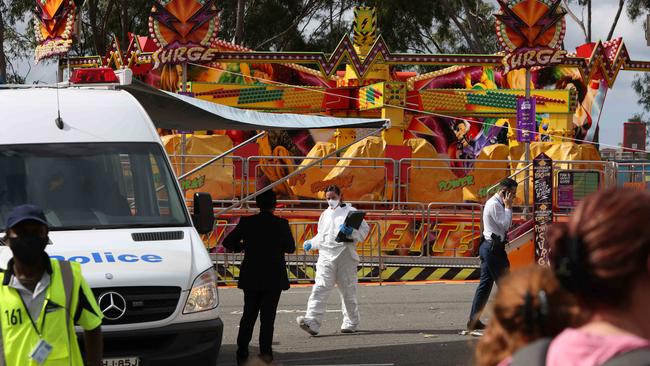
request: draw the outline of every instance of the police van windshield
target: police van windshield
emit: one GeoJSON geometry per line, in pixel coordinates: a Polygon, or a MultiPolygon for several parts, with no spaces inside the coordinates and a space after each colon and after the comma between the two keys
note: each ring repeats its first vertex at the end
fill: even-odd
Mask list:
{"type": "Polygon", "coordinates": [[[6,216],[13,206],[28,203],[43,207],[52,230],[125,228],[144,227],[189,226],[189,221],[168,164],[160,145],[153,143],[76,143],[64,144],[0,145],[0,229],[4,230],[6,216]]]}

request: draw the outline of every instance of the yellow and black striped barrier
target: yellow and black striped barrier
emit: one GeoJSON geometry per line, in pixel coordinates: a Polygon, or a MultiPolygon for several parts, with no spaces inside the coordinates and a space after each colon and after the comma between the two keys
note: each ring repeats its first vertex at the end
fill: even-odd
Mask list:
{"type": "Polygon", "coordinates": [[[382,280],[388,282],[424,281],[443,280],[474,280],[479,278],[480,268],[443,267],[403,266],[388,266],[381,272],[382,280]]]}
{"type": "MultiPolygon", "coordinates": [[[[396,282],[448,280],[451,281],[474,280],[479,280],[480,268],[424,266],[398,266],[386,265],[380,270],[379,266],[368,266],[360,267],[358,273],[359,280],[362,282],[396,282]]],[[[287,267],[289,279],[292,283],[305,284],[312,283],[315,278],[316,271],[314,265],[302,265],[298,266],[292,265],[287,267]]],[[[217,270],[219,281],[226,284],[236,282],[239,276],[239,265],[237,264],[226,266],[218,263],[217,270]]]]}

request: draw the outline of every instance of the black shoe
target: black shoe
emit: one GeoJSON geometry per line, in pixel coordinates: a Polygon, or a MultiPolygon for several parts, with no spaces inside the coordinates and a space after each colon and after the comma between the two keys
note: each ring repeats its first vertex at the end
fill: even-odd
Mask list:
{"type": "Polygon", "coordinates": [[[467,330],[469,331],[480,330],[484,330],[486,327],[487,326],[480,321],[478,319],[474,321],[468,321],[467,326],[467,330]]]}

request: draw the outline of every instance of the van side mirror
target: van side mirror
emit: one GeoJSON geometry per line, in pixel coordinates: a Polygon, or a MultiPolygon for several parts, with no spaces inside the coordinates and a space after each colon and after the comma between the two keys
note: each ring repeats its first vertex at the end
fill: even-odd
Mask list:
{"type": "Polygon", "coordinates": [[[192,218],[194,226],[199,234],[207,234],[211,232],[214,226],[215,219],[214,218],[212,196],[207,193],[199,192],[194,194],[193,209],[193,213],[192,218]]]}

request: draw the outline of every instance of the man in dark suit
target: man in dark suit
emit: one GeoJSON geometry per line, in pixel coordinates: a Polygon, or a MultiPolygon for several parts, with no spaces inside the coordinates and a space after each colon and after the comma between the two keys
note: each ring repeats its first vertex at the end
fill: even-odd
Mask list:
{"type": "Polygon", "coordinates": [[[235,252],[246,252],[241,266],[238,287],[244,291],[244,311],[241,320],[237,343],[237,361],[240,365],[245,363],[248,358],[248,346],[252,338],[253,330],[259,312],[260,315],[260,358],[269,364],[273,361],[272,345],[276,312],[281,292],[290,288],[286,268],[285,253],[293,253],[295,249],[295,243],[287,220],[274,215],[276,203],[276,194],[270,190],[256,197],[256,202],[261,213],[252,216],[242,217],[234,229],[224,240],[223,244],[225,248],[235,252]]]}

